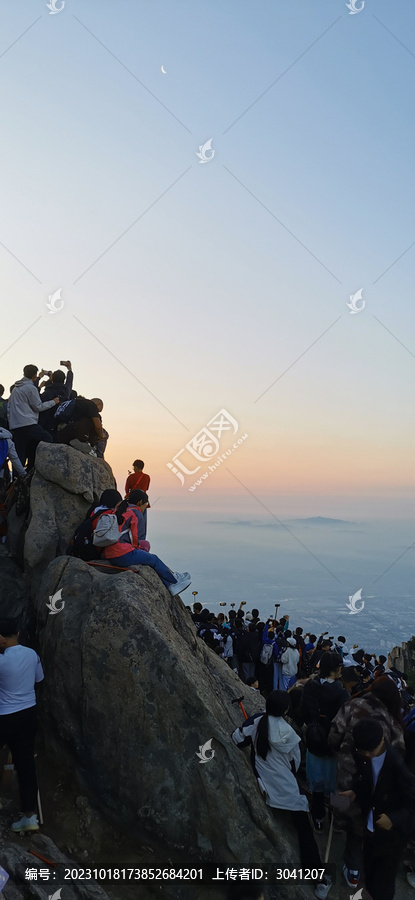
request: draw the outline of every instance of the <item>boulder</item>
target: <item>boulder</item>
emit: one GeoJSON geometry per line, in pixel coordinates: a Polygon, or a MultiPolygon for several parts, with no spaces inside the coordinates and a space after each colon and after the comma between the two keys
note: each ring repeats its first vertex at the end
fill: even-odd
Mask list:
{"type": "Polygon", "coordinates": [[[67,445],[41,443],[37,448],[34,473],[30,491],[30,509],[29,524],[25,535],[24,552],[25,569],[36,583],[40,572],[59,554],[64,554],[67,546],[74,532],[85,516],[87,510],[93,502],[98,500],[103,490],[117,486],[110,467],[104,460],[83,454],[67,445]]]}
{"type": "MultiPolygon", "coordinates": [[[[51,562],[43,576],[35,601],[40,652],[46,676],[42,688],[41,719],[49,753],[75,769],[79,780],[94,804],[116,825],[135,835],[151,834],[172,847],[185,848],[192,858],[231,865],[258,865],[284,859],[287,865],[294,859],[289,839],[261,797],[248,757],[231,742],[231,732],[242,722],[241,711],[230,702],[244,691],[241,682],[224,661],[197,638],[194,625],[180,597],[173,598],[151,568],[143,566],[110,576],[77,559],[57,559],[51,562]],[[48,598],[59,590],[65,607],[54,616],[47,608],[48,598]],[[196,753],[209,740],[214,755],[208,763],[201,763],[196,753]]],[[[263,698],[245,688],[247,714],[263,709],[263,698]]]]}

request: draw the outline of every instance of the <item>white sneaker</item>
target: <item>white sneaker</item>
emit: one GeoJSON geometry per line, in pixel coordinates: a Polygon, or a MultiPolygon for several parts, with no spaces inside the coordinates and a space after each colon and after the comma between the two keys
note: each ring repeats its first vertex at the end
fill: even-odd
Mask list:
{"type": "Polygon", "coordinates": [[[168,589],[172,596],[174,596],[184,591],[191,583],[191,577],[189,573],[185,573],[181,574],[176,572],[174,574],[176,578],[176,583],[168,586],[168,589]]]}
{"type": "Polygon", "coordinates": [[[14,832],[33,832],[39,830],[39,824],[37,815],[33,814],[30,818],[23,816],[19,821],[12,823],[11,830],[14,832]]]}
{"type": "Polygon", "coordinates": [[[330,876],[325,876],[325,880],[319,883],[316,887],[314,891],[314,896],[320,900],[324,900],[327,896],[332,885],[332,880],[330,876]]]}

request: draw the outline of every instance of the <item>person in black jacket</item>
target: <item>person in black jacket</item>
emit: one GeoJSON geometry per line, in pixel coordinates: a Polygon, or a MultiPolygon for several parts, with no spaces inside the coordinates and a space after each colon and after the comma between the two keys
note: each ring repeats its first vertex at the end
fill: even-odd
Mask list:
{"type": "Polygon", "coordinates": [[[319,675],[307,681],[304,686],[301,705],[301,710],[306,726],[306,772],[308,789],[312,792],[311,813],[315,832],[322,832],[325,815],[324,795],[329,795],[336,790],[337,770],[337,761],[329,747],[327,740],[332,720],[342,705],[350,696],[341,683],[342,659],[335,651],[323,652],[320,661],[319,675]]]}
{"type": "MultiPolygon", "coordinates": [[[[59,402],[62,403],[70,399],[73,383],[73,372],[70,360],[60,363],[67,368],[67,375],[61,370],[57,370],[52,373],[49,381],[40,395],[41,402],[49,401],[55,397],[59,397],[59,402]]],[[[52,435],[54,431],[54,415],[57,408],[54,408],[41,412],[39,416],[39,424],[52,435]]]]}
{"type": "Polygon", "coordinates": [[[395,882],[401,856],[407,839],[415,834],[415,776],[411,774],[394,748],[386,745],[381,723],[375,719],[364,718],[353,727],[356,757],[358,757],[357,772],[351,789],[340,793],[352,801],[356,798],[360,806],[366,827],[363,842],[363,856],[366,887],[373,900],[394,900],[395,882]]]}
{"type": "Polygon", "coordinates": [[[254,623],[250,623],[247,630],[241,637],[238,650],[238,654],[239,658],[242,663],[242,669],[243,679],[246,683],[248,678],[255,676],[256,663],[259,657],[261,646],[261,638],[254,623]]]}

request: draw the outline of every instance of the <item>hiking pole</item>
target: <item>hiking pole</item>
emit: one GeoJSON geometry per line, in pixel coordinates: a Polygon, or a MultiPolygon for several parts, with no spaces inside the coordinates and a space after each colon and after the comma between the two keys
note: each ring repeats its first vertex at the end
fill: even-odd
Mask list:
{"type": "Polygon", "coordinates": [[[242,701],[244,698],[244,696],[242,696],[238,698],[234,698],[231,702],[232,704],[236,704],[237,703],[240,707],[245,719],[245,721],[248,717],[242,703],[242,701]]]}
{"type": "Polygon", "coordinates": [[[324,862],[327,865],[329,858],[333,833],[334,815],[332,810],[331,814],[331,818],[328,839],[325,853],[324,862]]]}

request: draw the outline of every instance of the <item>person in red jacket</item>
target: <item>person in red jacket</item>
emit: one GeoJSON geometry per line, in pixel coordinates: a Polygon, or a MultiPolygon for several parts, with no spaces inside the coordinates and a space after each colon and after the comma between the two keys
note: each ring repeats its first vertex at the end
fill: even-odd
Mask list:
{"type": "Polygon", "coordinates": [[[150,477],[143,471],[144,467],[144,462],[138,459],[134,461],[133,466],[134,472],[130,474],[127,478],[125,486],[125,499],[128,499],[129,495],[132,490],[138,489],[147,493],[150,483],[150,477]]]}
{"type": "MultiPolygon", "coordinates": [[[[142,460],[136,459],[133,464],[134,472],[127,477],[125,488],[125,499],[129,499],[130,495],[133,490],[139,490],[145,493],[147,492],[150,484],[150,476],[143,472],[144,467],[144,463],[142,460]]],[[[144,538],[146,537],[147,525],[147,508],[150,508],[150,504],[147,501],[147,507],[143,510],[142,510],[144,522],[144,538]]]]}

